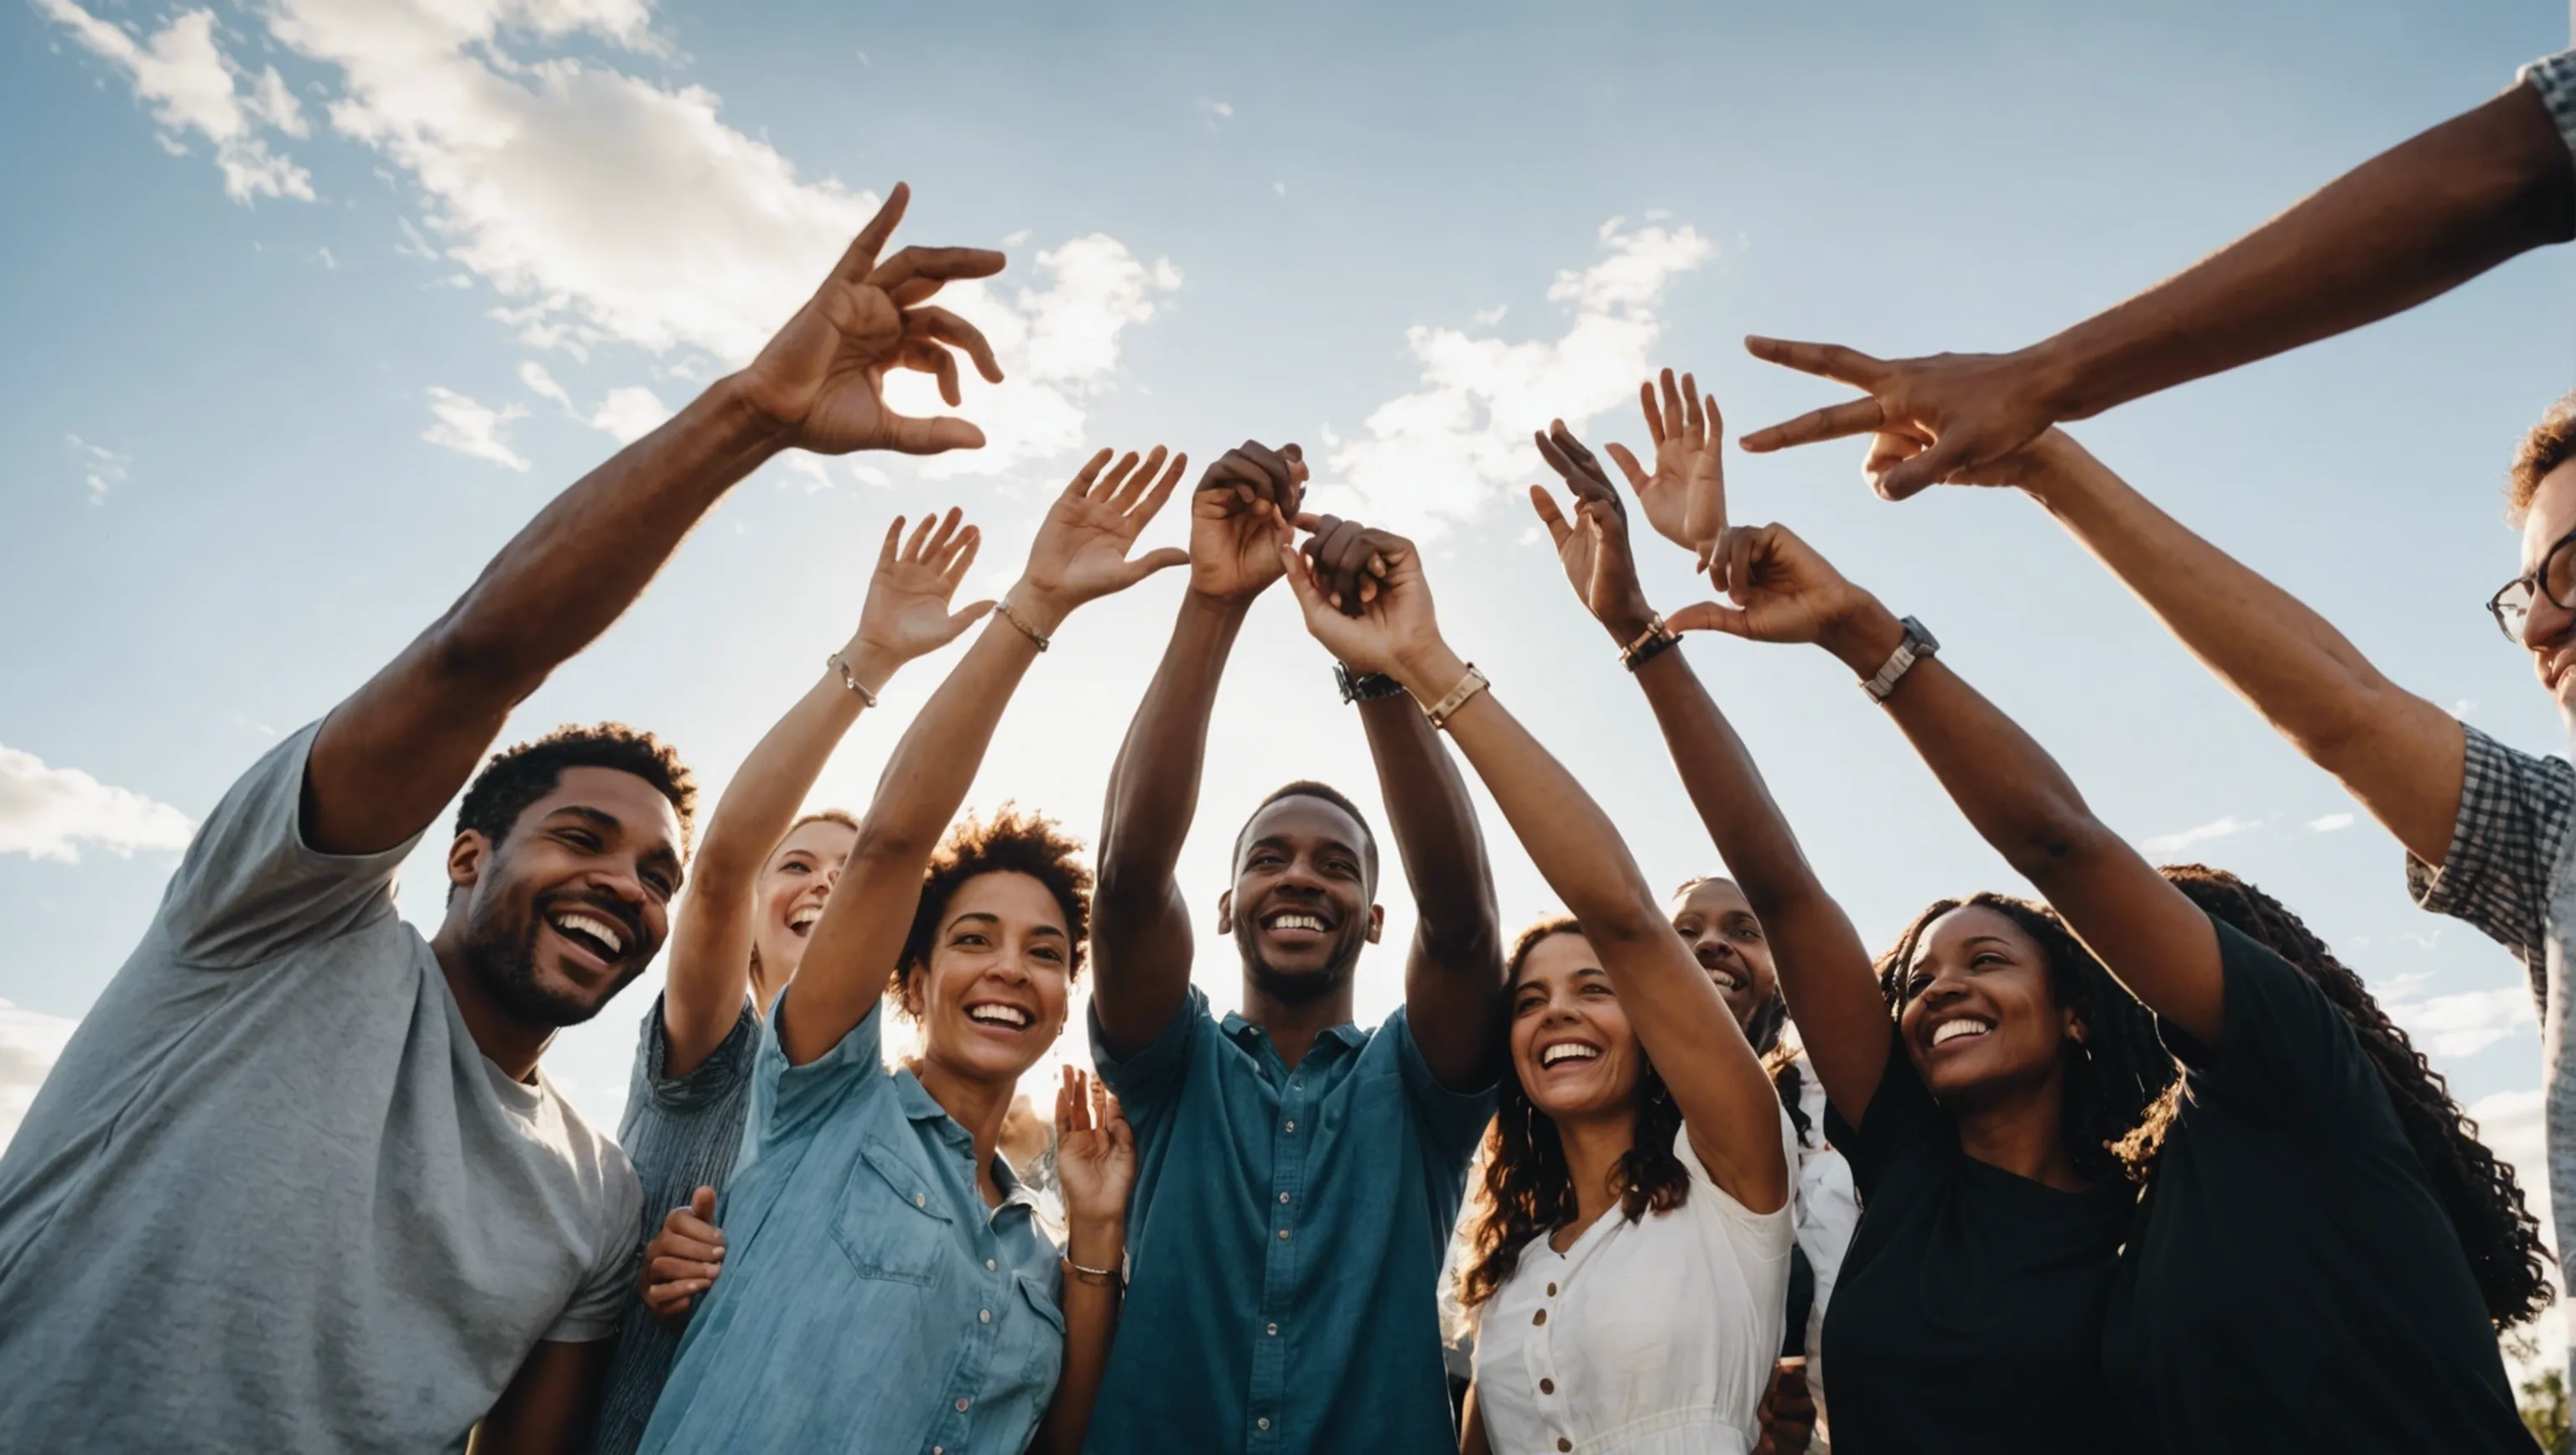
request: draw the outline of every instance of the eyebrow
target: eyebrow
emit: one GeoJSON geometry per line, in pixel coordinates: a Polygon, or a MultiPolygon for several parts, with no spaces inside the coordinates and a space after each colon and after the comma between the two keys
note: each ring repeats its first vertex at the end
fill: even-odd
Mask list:
{"type": "MultiPolygon", "coordinates": [[[[970,911],[955,916],[949,923],[948,928],[952,930],[969,921],[999,926],[1002,922],[1001,917],[990,912],[970,911]]],[[[1027,933],[1031,935],[1051,935],[1061,938],[1069,938],[1064,931],[1053,925],[1039,924],[1031,928],[1027,933]]]]}
{"type": "MultiPolygon", "coordinates": [[[[1297,845],[1285,838],[1277,835],[1265,835],[1246,842],[1245,852],[1264,847],[1289,851],[1293,851],[1297,845]]],[[[1358,858],[1361,852],[1356,846],[1335,837],[1319,836],[1322,848],[1339,850],[1358,858]]]]}

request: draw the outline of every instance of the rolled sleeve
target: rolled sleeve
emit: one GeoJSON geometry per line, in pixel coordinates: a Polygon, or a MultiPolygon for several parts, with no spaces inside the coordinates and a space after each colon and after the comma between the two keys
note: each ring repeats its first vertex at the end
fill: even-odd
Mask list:
{"type": "Polygon", "coordinates": [[[1399,1008],[1390,1018],[1385,1032],[1396,1037],[1399,1064],[1409,1099],[1441,1156],[1463,1168],[1494,1114],[1496,1094],[1493,1086],[1470,1092],[1453,1091],[1442,1085],[1427,1063],[1410,1031],[1406,1010],[1399,1008]]]}
{"type": "Polygon", "coordinates": [[[1139,1125],[1160,1112],[1182,1086],[1195,1044],[1211,1017],[1205,994],[1191,985],[1167,1026],[1148,1044],[1127,1057],[1115,1056],[1109,1049],[1095,1001],[1086,1014],[1095,1070],[1120,1101],[1129,1119],[1139,1125]]]}
{"type": "Polygon", "coordinates": [[[2518,753],[2472,727],[2465,728],[2461,795],[2451,844],[2438,871],[2410,854],[2405,864],[2409,891],[2419,907],[2466,922],[2515,953],[2524,963],[2535,999],[2546,1004],[2547,909],[2551,882],[2576,816],[2576,767],[2562,759],[2518,753]]]}
{"type": "Polygon", "coordinates": [[[2576,156],[2576,49],[2562,52],[2528,63],[2517,73],[2517,80],[2536,91],[2572,154],[2576,156]]]}

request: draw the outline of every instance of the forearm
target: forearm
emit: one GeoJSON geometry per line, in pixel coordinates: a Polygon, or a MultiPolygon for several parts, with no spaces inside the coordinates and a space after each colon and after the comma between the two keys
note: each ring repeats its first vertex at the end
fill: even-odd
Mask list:
{"type": "Polygon", "coordinates": [[[1358,703],[1399,858],[1416,901],[1418,942],[1425,955],[1442,966],[1469,966],[1481,974],[1493,967],[1500,934],[1489,857],[1464,779],[1417,704],[1408,696],[1393,696],[1358,703]]]}
{"type": "MultiPolygon", "coordinates": [[[[1065,1323],[1065,1342],[1060,1377],[1033,1448],[1051,1455],[1079,1455],[1114,1341],[1123,1301],[1123,1282],[1099,1279],[1095,1274],[1068,1270],[1063,1279],[1060,1307],[1065,1323]]],[[[1082,1269],[1123,1273],[1125,1248],[1123,1224],[1076,1224],[1069,1229],[1065,1258],[1082,1269]]]]}
{"type": "Polygon", "coordinates": [[[2519,86],[2364,163],[2233,244],[2162,284],[2037,346],[2031,357],[2050,380],[2060,419],[2081,419],[2134,398],[2245,364],[2389,316],[2431,298],[2533,247],[2566,240],[2576,228],[2576,168],[2543,104],[2530,86],[2519,86]]]}

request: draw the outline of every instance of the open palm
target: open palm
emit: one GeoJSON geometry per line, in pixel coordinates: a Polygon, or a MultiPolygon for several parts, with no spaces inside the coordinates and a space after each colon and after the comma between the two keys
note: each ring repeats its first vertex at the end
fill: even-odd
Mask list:
{"type": "Polygon", "coordinates": [[[1055,1114],[1057,1145],[1056,1169],[1068,1220],[1094,1222],[1123,1220],[1137,1170],[1134,1136],[1116,1097],[1097,1079],[1069,1065],[1063,1068],[1055,1114]]]}
{"type": "Polygon", "coordinates": [[[1637,577],[1624,504],[1594,457],[1560,420],[1534,438],[1543,459],[1563,479],[1575,498],[1574,518],[1570,521],[1544,486],[1529,487],[1533,506],[1555,545],[1569,582],[1588,610],[1618,636],[1632,631],[1652,615],[1637,577]]]}
{"type": "Polygon", "coordinates": [[[1138,535],[1167,501],[1187,463],[1186,455],[1172,456],[1159,444],[1141,459],[1132,451],[1112,465],[1112,451],[1100,449],[1052,504],[1034,540],[1021,584],[1029,596],[1014,598],[1060,615],[1088,601],[1127,588],[1157,571],[1189,562],[1186,550],[1162,548],[1130,561],[1128,554],[1138,535]]]}
{"type": "Polygon", "coordinates": [[[888,369],[911,368],[936,375],[942,396],[952,407],[961,401],[954,348],[965,349],[986,381],[1000,383],[1002,373],[982,332],[952,312],[925,303],[947,281],[990,276],[1004,267],[1003,254],[987,249],[906,247],[880,264],[877,257],[908,206],[909,189],[899,183],[811,298],[766,345],[742,377],[753,407],[789,431],[789,443],[817,453],[836,454],[869,448],[924,454],[982,446],[985,437],[971,422],[953,416],[925,419],[897,414],[883,400],[883,379],[888,369]]]}
{"type": "Polygon", "coordinates": [[[992,601],[979,601],[952,613],[948,604],[976,557],[981,535],[975,526],[961,524],[961,512],[953,507],[943,516],[924,516],[907,541],[900,540],[906,520],[899,516],[889,526],[868,591],[857,634],[860,646],[874,648],[900,663],[943,647],[991,609],[992,601]]]}
{"type": "Polygon", "coordinates": [[[1694,375],[1664,369],[1660,377],[1660,401],[1655,380],[1640,385],[1641,407],[1656,454],[1652,472],[1643,468],[1635,455],[1616,442],[1605,447],[1627,478],[1652,529],[1673,543],[1705,554],[1726,526],[1722,457],[1723,420],[1714,397],[1699,395],[1694,375]]]}

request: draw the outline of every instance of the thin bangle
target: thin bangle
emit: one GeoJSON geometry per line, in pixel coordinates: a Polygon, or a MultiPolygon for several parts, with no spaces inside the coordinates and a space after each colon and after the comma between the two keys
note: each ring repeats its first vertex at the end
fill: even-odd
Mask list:
{"type": "Polygon", "coordinates": [[[1077,1263],[1069,1257],[1060,1257],[1060,1262],[1065,1272],[1084,1282],[1098,1286],[1123,1287],[1124,1280],[1122,1272],[1112,1269],[1095,1269],[1077,1263]]]}
{"type": "Polygon", "coordinates": [[[996,613],[1029,638],[1040,652],[1047,651],[1052,641],[1048,635],[1039,631],[1006,596],[997,603],[996,613]]]}
{"type": "Polygon", "coordinates": [[[878,696],[859,681],[852,667],[842,653],[836,651],[827,657],[827,666],[838,672],[845,687],[860,698],[866,708],[875,709],[878,705],[878,696]]]}

